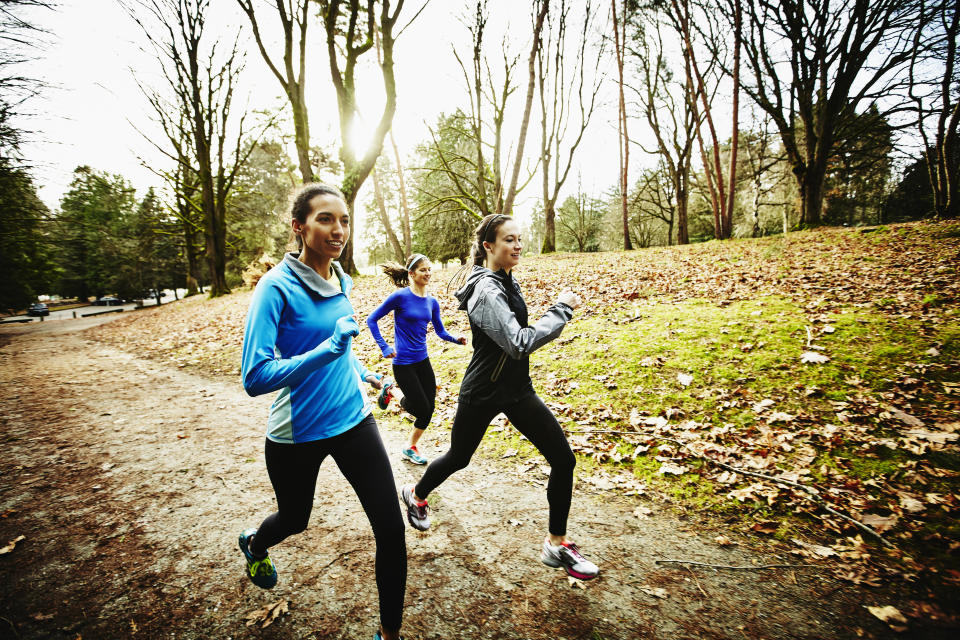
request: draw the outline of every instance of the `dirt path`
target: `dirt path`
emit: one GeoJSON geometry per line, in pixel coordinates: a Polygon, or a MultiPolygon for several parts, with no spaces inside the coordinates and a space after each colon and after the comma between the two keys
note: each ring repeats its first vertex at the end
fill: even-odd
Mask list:
{"type": "MultiPolygon", "coordinates": [[[[252,586],[244,575],[235,535],[274,509],[262,457],[263,430],[270,398],[248,398],[237,383],[215,382],[93,343],[72,330],[94,323],[80,321],[0,328],[0,422],[4,454],[0,461],[0,546],[22,535],[14,551],[0,558],[0,638],[372,638],[376,622],[372,536],[358,503],[331,461],[323,466],[310,528],[274,549],[281,582],[270,593],[252,586]],[[289,600],[289,613],[264,629],[244,626],[246,615],[281,600],[289,600]]],[[[797,559],[748,549],[748,541],[724,532],[741,544],[725,549],[712,542],[716,534],[648,503],[655,513],[642,521],[631,515],[636,503],[588,493],[582,482],[575,490],[570,530],[601,569],[601,577],[581,589],[571,587],[562,572],[540,565],[536,554],[546,526],[545,478],[517,472],[517,462],[479,459],[439,489],[433,529],[425,535],[407,528],[409,567],[404,633],[407,639],[829,638],[884,637],[890,632],[863,609],[873,598],[812,570],[717,571],[654,563],[657,559],[674,558],[729,565],[797,564],[797,559]]],[[[408,425],[377,415],[388,446],[396,452],[408,425]]],[[[398,485],[415,479],[422,472],[393,458],[398,485]]]]}

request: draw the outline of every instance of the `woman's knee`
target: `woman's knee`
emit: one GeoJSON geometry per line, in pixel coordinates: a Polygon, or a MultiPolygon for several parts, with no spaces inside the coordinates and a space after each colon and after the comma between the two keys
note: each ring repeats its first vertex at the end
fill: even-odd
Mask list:
{"type": "Polygon", "coordinates": [[[573,473],[576,463],[576,458],[571,449],[567,448],[563,451],[552,455],[548,460],[552,470],[559,473],[573,473]]]}

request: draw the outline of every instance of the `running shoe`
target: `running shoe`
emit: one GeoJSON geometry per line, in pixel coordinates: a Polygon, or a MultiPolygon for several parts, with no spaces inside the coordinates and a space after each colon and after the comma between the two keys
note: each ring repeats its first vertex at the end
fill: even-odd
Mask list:
{"type": "Polygon", "coordinates": [[[583,557],[576,544],[567,542],[557,546],[550,545],[549,537],[544,541],[540,558],[545,565],[556,568],[563,567],[568,575],[581,580],[589,580],[595,578],[598,574],[598,567],[593,563],[583,557]]]}
{"type": "Polygon", "coordinates": [[[402,450],[402,456],[407,460],[414,464],[421,465],[427,464],[428,460],[420,454],[416,446],[415,445],[402,450]]]}
{"type": "Polygon", "coordinates": [[[246,560],[247,575],[256,586],[266,589],[270,589],[276,585],[278,576],[276,568],[268,554],[261,558],[256,558],[249,548],[249,541],[256,533],[256,529],[250,528],[240,533],[239,538],[239,546],[246,560]]]}
{"type": "Polygon", "coordinates": [[[388,406],[393,396],[391,391],[394,385],[393,381],[387,378],[383,378],[383,385],[377,398],[377,402],[378,406],[381,410],[385,410],[388,406]]]}
{"type": "MultiPolygon", "coordinates": [[[[379,630],[376,632],[375,633],[374,640],[383,640],[383,636],[381,634],[379,630]]],[[[403,640],[402,636],[401,639],[402,640],[403,640]]]]}
{"type": "Polygon", "coordinates": [[[401,494],[401,498],[407,508],[407,518],[412,527],[421,531],[426,531],[430,528],[429,508],[426,500],[418,501],[414,499],[414,489],[415,485],[410,484],[402,487],[401,494]]]}

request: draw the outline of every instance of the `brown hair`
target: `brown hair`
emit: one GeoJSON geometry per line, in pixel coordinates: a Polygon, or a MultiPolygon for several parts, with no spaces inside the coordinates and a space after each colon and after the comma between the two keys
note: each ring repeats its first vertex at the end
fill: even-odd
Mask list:
{"type": "Polygon", "coordinates": [[[382,271],[391,278],[396,287],[400,288],[409,285],[409,273],[414,270],[418,264],[428,258],[422,254],[416,253],[408,257],[406,267],[395,262],[390,262],[380,265],[382,271]]]}
{"type": "Polygon", "coordinates": [[[483,242],[495,242],[499,227],[507,221],[513,219],[509,216],[501,214],[490,214],[483,218],[475,231],[475,238],[471,250],[471,254],[474,266],[482,266],[486,258],[486,250],[483,246],[483,242]]]}
{"type": "MultiPolygon", "coordinates": [[[[345,200],[343,194],[335,187],[320,183],[307,183],[301,187],[294,199],[291,210],[291,218],[304,223],[311,210],[310,202],[315,197],[321,195],[330,195],[345,200]]],[[[303,247],[303,242],[300,236],[296,234],[297,249],[302,251],[303,247]]]]}

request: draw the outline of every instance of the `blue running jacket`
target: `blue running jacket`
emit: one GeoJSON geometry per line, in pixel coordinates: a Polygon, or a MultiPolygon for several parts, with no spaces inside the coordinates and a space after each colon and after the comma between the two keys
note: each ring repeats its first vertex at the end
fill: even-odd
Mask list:
{"type": "Polygon", "coordinates": [[[352,287],[352,281],[336,261],[331,264],[341,284],[342,291],[325,280],[311,268],[299,261],[295,253],[288,253],[281,262],[259,280],[247,315],[242,350],[241,374],[244,388],[251,397],[280,390],[271,407],[266,437],[278,443],[296,443],[328,438],[344,432],[356,425],[372,411],[361,385],[368,372],[352,353],[352,344],[341,352],[330,341],[337,320],[342,316],[355,314],[348,295],[352,287]]]}

